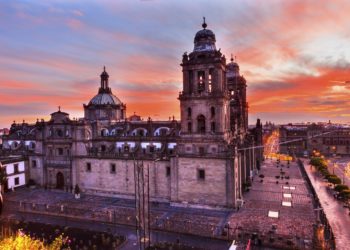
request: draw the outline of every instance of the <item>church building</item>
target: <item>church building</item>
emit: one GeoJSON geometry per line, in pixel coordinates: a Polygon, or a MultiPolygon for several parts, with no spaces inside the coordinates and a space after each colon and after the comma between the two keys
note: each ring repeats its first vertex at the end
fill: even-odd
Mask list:
{"type": "Polygon", "coordinates": [[[109,76],[105,68],[100,76],[100,86],[97,93],[84,107],[84,117],[79,119],[70,119],[69,114],[59,110],[52,113],[50,121],[38,120],[35,124],[13,123],[9,135],[4,136],[1,154],[6,155],[22,154],[28,158],[28,178],[33,180],[42,187],[70,190],[77,184],[82,193],[131,199],[135,199],[135,167],[147,167],[149,182],[150,201],[168,203],[173,206],[212,208],[233,208],[238,206],[243,199],[243,187],[249,183],[253,175],[260,166],[262,158],[262,126],[259,119],[254,128],[248,129],[248,105],[246,95],[246,79],[241,75],[239,66],[232,57],[228,63],[226,58],[216,47],[216,37],[204,21],[200,30],[195,34],[193,51],[182,55],[183,86],[178,98],[180,109],[180,120],[171,119],[164,121],[156,121],[149,117],[144,120],[135,114],[127,117],[126,104],[114,94],[109,84],[109,76]]]}

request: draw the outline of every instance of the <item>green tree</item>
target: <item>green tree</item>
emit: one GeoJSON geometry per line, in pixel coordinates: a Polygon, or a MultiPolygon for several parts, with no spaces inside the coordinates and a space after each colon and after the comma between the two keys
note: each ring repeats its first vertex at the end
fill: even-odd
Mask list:
{"type": "Polygon", "coordinates": [[[334,190],[338,192],[340,192],[344,190],[348,189],[350,188],[346,185],[342,184],[339,184],[335,186],[334,190]]]}
{"type": "Polygon", "coordinates": [[[350,190],[349,189],[345,189],[341,191],[340,194],[340,195],[343,199],[348,200],[350,199],[350,190]]]}
{"type": "Polygon", "coordinates": [[[334,175],[329,175],[328,177],[328,181],[333,184],[335,185],[340,184],[341,184],[341,180],[338,176],[334,175]]]}
{"type": "Polygon", "coordinates": [[[310,164],[314,166],[318,169],[327,168],[327,164],[325,160],[323,158],[319,157],[312,157],[310,161],[310,164]]]}

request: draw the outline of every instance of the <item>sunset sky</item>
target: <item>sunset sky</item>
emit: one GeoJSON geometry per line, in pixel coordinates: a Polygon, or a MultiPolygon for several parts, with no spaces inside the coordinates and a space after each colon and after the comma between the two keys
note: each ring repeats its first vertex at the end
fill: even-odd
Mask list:
{"type": "Polygon", "coordinates": [[[57,111],[59,106],[72,117],[83,117],[83,107],[98,91],[100,74],[105,64],[110,77],[110,83],[114,94],[127,104],[127,116],[135,113],[158,120],[174,115],[179,119],[179,103],[177,97],[182,85],[181,59],[184,52],[192,52],[195,33],[201,29],[202,17],[206,17],[208,26],[216,35],[216,45],[229,59],[231,52],[236,56],[242,73],[247,80],[250,123],[255,123],[256,118],[279,123],[309,121],[331,121],[350,122],[350,0],[322,1],[243,0],[239,1],[154,0],[96,1],[82,0],[58,1],[10,1],[0,0],[0,128],[9,127],[13,120],[33,122],[38,118],[48,119],[50,113],[57,111]]]}

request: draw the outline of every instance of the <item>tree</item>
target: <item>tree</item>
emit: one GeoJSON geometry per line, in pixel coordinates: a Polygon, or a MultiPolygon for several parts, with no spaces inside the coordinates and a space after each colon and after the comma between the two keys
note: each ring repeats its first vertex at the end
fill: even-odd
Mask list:
{"type": "Polygon", "coordinates": [[[341,180],[338,176],[334,175],[329,175],[328,177],[328,181],[333,184],[335,185],[340,184],[341,184],[341,180]]]}
{"type": "Polygon", "coordinates": [[[0,185],[4,185],[6,183],[7,179],[6,170],[1,164],[0,162],[0,185]]]}
{"type": "Polygon", "coordinates": [[[345,200],[349,200],[350,198],[350,190],[349,189],[345,189],[340,192],[340,196],[344,198],[345,200]]]}
{"type": "Polygon", "coordinates": [[[344,190],[348,189],[350,188],[346,185],[342,184],[339,184],[335,186],[334,190],[338,192],[340,192],[344,190]]]}
{"type": "Polygon", "coordinates": [[[34,249],[39,250],[51,250],[70,249],[68,245],[67,244],[67,239],[62,236],[57,237],[51,244],[45,244],[44,242],[37,239],[33,239],[27,235],[19,231],[17,235],[15,236],[4,238],[0,240],[0,249],[5,250],[30,250],[34,249]]]}
{"type": "Polygon", "coordinates": [[[318,169],[327,168],[327,164],[325,160],[319,157],[312,157],[310,161],[310,164],[314,166],[318,169]]]}

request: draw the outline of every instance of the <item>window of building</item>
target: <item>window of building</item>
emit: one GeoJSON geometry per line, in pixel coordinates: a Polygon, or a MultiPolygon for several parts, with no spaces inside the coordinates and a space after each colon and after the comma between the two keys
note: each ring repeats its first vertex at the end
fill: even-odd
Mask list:
{"type": "Polygon", "coordinates": [[[198,71],[198,91],[199,93],[205,90],[205,72],[203,71],[198,71]]]}
{"type": "Polygon", "coordinates": [[[204,147],[199,147],[199,154],[202,155],[204,154],[204,147]]]}
{"type": "Polygon", "coordinates": [[[215,107],[211,107],[210,111],[211,109],[211,116],[212,118],[215,117],[215,107]]]}
{"type": "Polygon", "coordinates": [[[166,169],[166,177],[170,177],[171,173],[171,170],[169,166],[167,166],[166,169]]]}
{"type": "Polygon", "coordinates": [[[209,70],[208,83],[208,92],[211,93],[212,91],[212,79],[213,71],[215,70],[211,69],[209,70]]]}
{"type": "Polygon", "coordinates": [[[205,170],[203,169],[198,169],[198,180],[205,180],[205,170]]]}
{"type": "Polygon", "coordinates": [[[192,122],[188,122],[188,132],[191,133],[192,133],[192,122]]]}
{"type": "Polygon", "coordinates": [[[17,178],[14,178],[14,183],[15,185],[19,185],[19,177],[15,177],[17,178]]]}
{"type": "Polygon", "coordinates": [[[105,152],[106,150],[106,145],[101,145],[101,152],[105,152]]]}
{"type": "Polygon", "coordinates": [[[190,118],[191,118],[192,114],[192,110],[189,106],[187,109],[187,117],[190,118]]]}
{"type": "Polygon", "coordinates": [[[189,84],[189,94],[192,94],[193,92],[193,72],[191,69],[189,72],[189,80],[188,78],[189,84]]]}
{"type": "Polygon", "coordinates": [[[91,163],[87,162],[89,163],[86,163],[86,172],[91,172],[91,163]]]}
{"type": "Polygon", "coordinates": [[[155,147],[154,146],[150,146],[149,148],[149,152],[152,153],[155,151],[155,147]]]}
{"type": "Polygon", "coordinates": [[[56,132],[56,134],[58,137],[62,137],[63,133],[61,129],[57,129],[56,132]]]}
{"type": "Polygon", "coordinates": [[[14,173],[18,173],[19,171],[19,165],[18,164],[14,164],[14,173]]]}
{"type": "Polygon", "coordinates": [[[59,156],[63,155],[63,148],[58,148],[58,155],[61,155],[59,156]]]}
{"type": "Polygon", "coordinates": [[[129,152],[130,149],[128,145],[125,145],[124,148],[124,152],[129,152]]]}
{"type": "Polygon", "coordinates": [[[215,122],[211,122],[211,132],[215,132],[216,128],[216,126],[215,122]]]}
{"type": "Polygon", "coordinates": [[[111,173],[115,174],[116,172],[116,164],[112,163],[110,166],[110,173],[111,173]]]}
{"type": "Polygon", "coordinates": [[[32,168],[36,168],[37,167],[37,163],[36,160],[32,160],[32,168]]]}
{"type": "Polygon", "coordinates": [[[198,129],[197,127],[198,133],[205,133],[206,129],[205,124],[205,116],[203,115],[199,115],[197,119],[197,123],[198,129]]]}

